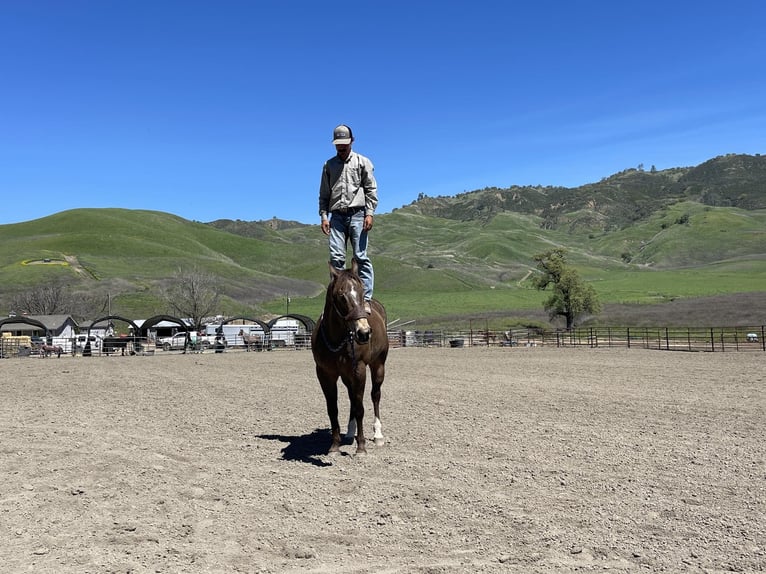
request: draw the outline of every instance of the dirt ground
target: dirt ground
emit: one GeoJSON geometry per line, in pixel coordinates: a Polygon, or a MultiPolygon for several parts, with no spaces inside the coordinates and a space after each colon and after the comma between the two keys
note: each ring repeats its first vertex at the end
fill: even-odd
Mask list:
{"type": "MultiPolygon", "coordinates": [[[[100,358],[7,359],[0,361],[0,570],[4,573],[244,573],[669,572],[758,572],[766,569],[766,353],[677,353],[660,351],[528,348],[392,349],[381,404],[385,447],[368,442],[368,456],[354,456],[350,443],[336,457],[325,456],[330,440],[324,404],[309,351],[239,352],[100,358]]],[[[364,425],[371,436],[372,417],[364,425]]]]}

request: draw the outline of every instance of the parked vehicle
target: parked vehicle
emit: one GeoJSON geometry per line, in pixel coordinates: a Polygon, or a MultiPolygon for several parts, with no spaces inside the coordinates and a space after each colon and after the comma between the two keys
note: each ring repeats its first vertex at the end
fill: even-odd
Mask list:
{"type": "Polygon", "coordinates": [[[187,332],[183,331],[169,337],[162,337],[157,339],[156,346],[161,348],[165,351],[176,350],[180,350],[185,348],[188,341],[190,344],[190,337],[187,338],[187,332]]]}
{"type": "Polygon", "coordinates": [[[187,341],[192,349],[201,350],[206,350],[212,348],[216,344],[215,336],[199,334],[195,331],[190,331],[187,340],[187,332],[181,331],[170,337],[162,337],[157,339],[156,346],[161,348],[165,351],[186,349],[187,341]]]}
{"type": "Polygon", "coordinates": [[[82,353],[84,350],[87,342],[90,342],[91,353],[100,350],[102,338],[92,335],[89,336],[84,334],[79,334],[81,335],[77,335],[75,342],[76,347],[76,351],[82,353]]]}

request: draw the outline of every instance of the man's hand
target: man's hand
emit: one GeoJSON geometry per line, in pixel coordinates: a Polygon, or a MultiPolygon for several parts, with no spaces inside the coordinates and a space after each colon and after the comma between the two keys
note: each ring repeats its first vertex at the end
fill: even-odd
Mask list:
{"type": "Polygon", "coordinates": [[[322,232],[326,235],[330,235],[330,221],[327,219],[323,219],[321,222],[321,228],[322,232]]]}
{"type": "Polygon", "coordinates": [[[364,219],[363,228],[364,231],[368,231],[372,229],[373,225],[373,216],[371,215],[366,215],[364,219]]]}

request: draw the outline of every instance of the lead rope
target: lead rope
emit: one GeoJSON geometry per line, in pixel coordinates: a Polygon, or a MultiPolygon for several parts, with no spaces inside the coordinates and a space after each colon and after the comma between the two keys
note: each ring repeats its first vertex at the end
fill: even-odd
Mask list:
{"type": "Polygon", "coordinates": [[[357,364],[355,354],[355,347],[353,337],[353,331],[349,330],[349,343],[351,348],[352,370],[356,372],[357,364]]]}
{"type": "Polygon", "coordinates": [[[355,370],[357,366],[357,363],[355,355],[354,334],[353,330],[349,328],[347,338],[341,340],[337,347],[333,346],[328,339],[325,329],[325,323],[322,319],[324,318],[324,313],[320,318],[321,323],[320,328],[320,334],[325,344],[330,352],[335,353],[339,352],[346,343],[350,343],[351,351],[352,369],[355,370]]]}
{"type": "Polygon", "coordinates": [[[333,346],[328,339],[326,334],[324,322],[323,322],[320,328],[320,333],[324,342],[328,348],[331,352],[335,353],[339,352],[346,343],[351,343],[352,351],[352,359],[355,363],[355,356],[353,342],[353,330],[348,330],[348,337],[341,340],[337,347],[333,346]]]}

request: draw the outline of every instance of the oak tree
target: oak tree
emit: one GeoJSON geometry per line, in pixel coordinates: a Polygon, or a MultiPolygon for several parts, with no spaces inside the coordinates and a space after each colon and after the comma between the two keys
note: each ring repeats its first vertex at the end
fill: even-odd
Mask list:
{"type": "Polygon", "coordinates": [[[583,281],[577,271],[566,262],[566,250],[557,248],[533,256],[540,273],[534,276],[532,280],[534,286],[539,290],[546,290],[550,287],[550,297],[544,301],[544,307],[551,319],[560,316],[565,318],[567,331],[572,329],[580,316],[586,313],[595,314],[600,311],[600,304],[594,288],[583,281]]]}

